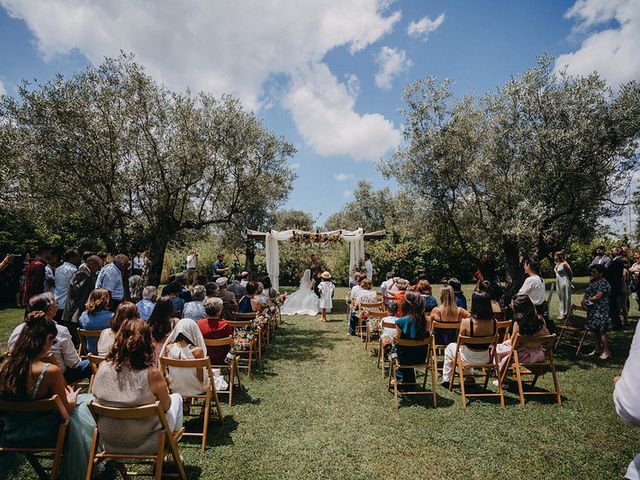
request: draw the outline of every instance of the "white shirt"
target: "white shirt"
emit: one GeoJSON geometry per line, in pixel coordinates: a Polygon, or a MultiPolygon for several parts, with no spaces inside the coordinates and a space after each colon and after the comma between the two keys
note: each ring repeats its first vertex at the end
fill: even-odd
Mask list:
{"type": "Polygon", "coordinates": [[[533,276],[528,276],[518,293],[519,295],[522,294],[527,295],[531,300],[533,304],[537,306],[542,304],[545,300],[545,285],[543,280],[540,276],[536,275],[531,275],[533,276]]]}
{"type": "Polygon", "coordinates": [[[368,280],[372,281],[373,277],[373,268],[371,260],[370,259],[365,262],[366,273],[367,277],[368,280]]]}
{"type": "MultiPolygon", "coordinates": [[[[628,357],[626,361],[620,378],[615,387],[613,397],[616,411],[621,420],[631,427],[635,427],[640,425],[640,330],[637,326],[630,349],[628,357]]],[[[635,480],[640,479],[640,454],[638,454],[629,465],[625,478],[635,480]]]]}
{"type": "Polygon", "coordinates": [[[196,255],[189,255],[186,257],[187,265],[187,269],[195,269],[197,268],[197,264],[198,258],[196,255]]]}
{"type": "Polygon", "coordinates": [[[361,286],[360,285],[356,285],[351,289],[349,297],[352,302],[357,301],[358,299],[359,294],[362,290],[361,286]]]}
{"type": "Polygon", "coordinates": [[[133,268],[137,270],[142,270],[144,267],[144,260],[143,258],[139,256],[135,256],[133,259],[133,268]]]}
{"type": "MultiPolygon", "coordinates": [[[[73,368],[77,367],[81,360],[77,353],[72,341],[71,335],[67,327],[62,326],[56,323],[57,333],[55,343],[48,352],[55,357],[57,365],[63,373],[68,368],[73,368]]],[[[24,321],[16,327],[11,334],[8,341],[8,348],[10,352],[25,325],[24,321]]]]}
{"type": "Polygon", "coordinates": [[[68,294],[70,280],[77,269],[76,266],[68,262],[64,262],[55,272],[55,297],[59,307],[62,311],[66,305],[68,294]]]}
{"type": "Polygon", "coordinates": [[[50,285],[50,280],[54,280],[54,284],[55,282],[55,277],[54,272],[52,268],[48,263],[45,267],[45,271],[44,288],[43,293],[55,293],[55,285],[53,286],[50,285]]]}

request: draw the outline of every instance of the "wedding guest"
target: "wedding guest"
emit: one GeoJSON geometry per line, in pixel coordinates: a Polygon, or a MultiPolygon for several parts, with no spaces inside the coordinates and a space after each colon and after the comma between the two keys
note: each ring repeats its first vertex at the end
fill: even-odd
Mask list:
{"type": "MultiPolygon", "coordinates": [[[[197,359],[201,359],[205,357],[206,347],[203,336],[196,322],[190,318],[183,318],[177,322],[175,327],[168,337],[162,349],[162,356],[174,359],[184,359],[188,360],[197,359]]],[[[205,379],[203,368],[195,369],[191,369],[168,367],[167,372],[171,381],[171,391],[185,396],[198,395],[205,391],[208,383],[205,379]]]]}
{"type": "Polygon", "coordinates": [[[133,258],[132,263],[132,275],[137,275],[142,276],[145,264],[145,261],[142,252],[138,252],[133,258]]]}
{"type": "Polygon", "coordinates": [[[357,305],[360,305],[364,303],[375,303],[377,298],[377,293],[373,290],[371,281],[365,277],[360,283],[360,290],[357,297],[356,302],[357,305]]]}
{"type": "Polygon", "coordinates": [[[70,283],[71,279],[81,263],[81,257],[79,251],[75,249],[68,249],[63,256],[63,264],[55,270],[55,288],[54,295],[59,306],[59,310],[57,316],[56,321],[60,323],[64,316],[63,314],[66,307],[70,283]]]}
{"type": "MultiPolygon", "coordinates": [[[[545,316],[546,312],[545,287],[544,280],[539,276],[540,266],[538,260],[534,257],[530,257],[524,261],[524,270],[527,276],[522,286],[518,292],[518,295],[527,295],[531,300],[539,314],[546,318],[545,316]]],[[[550,332],[553,329],[549,328],[550,332]]]]}
{"type": "Polygon", "coordinates": [[[242,275],[236,275],[233,282],[228,286],[228,290],[234,294],[236,302],[240,300],[244,296],[246,295],[246,289],[241,283],[242,279],[242,275]]]}
{"type": "Polygon", "coordinates": [[[164,296],[157,300],[157,301],[152,313],[147,321],[151,329],[152,341],[154,348],[154,363],[158,358],[163,344],[177,321],[175,315],[173,299],[169,296],[164,296]]]}
{"type": "MultiPolygon", "coordinates": [[[[424,314],[424,303],[420,294],[414,291],[407,291],[404,297],[404,315],[396,320],[396,338],[401,339],[418,340],[422,340],[429,337],[429,333],[424,314]]],[[[426,360],[427,346],[421,347],[407,347],[398,345],[395,350],[399,363],[407,365],[424,363],[426,360]]],[[[415,383],[415,370],[410,368],[408,369],[397,369],[395,380],[399,385],[403,383],[415,383]]]]}
{"type": "Polygon", "coordinates": [[[556,289],[558,296],[558,319],[561,320],[567,316],[571,307],[571,283],[573,276],[573,272],[569,264],[563,251],[559,251],[554,254],[555,265],[554,270],[556,278],[556,289]]]}
{"type": "MultiPolygon", "coordinates": [[[[74,345],[68,329],[54,321],[57,312],[57,304],[52,293],[44,293],[32,297],[28,305],[29,312],[44,312],[46,318],[53,321],[57,329],[57,333],[55,341],[48,351],[55,359],[58,367],[59,367],[68,383],[72,383],[78,380],[89,377],[92,372],[89,362],[80,358],[74,345]]],[[[8,348],[11,352],[26,323],[23,322],[16,327],[11,334],[8,340],[8,348]]]]}
{"type": "Polygon", "coordinates": [[[595,252],[595,256],[590,265],[591,268],[594,264],[598,264],[603,265],[606,272],[611,262],[611,258],[606,253],[605,247],[601,245],[597,247],[595,252]]]}
{"type": "Polygon", "coordinates": [[[330,314],[333,306],[332,301],[334,293],[335,286],[331,280],[332,278],[330,272],[326,271],[320,275],[322,280],[318,286],[318,289],[321,295],[320,300],[320,307],[322,315],[320,320],[326,323],[327,319],[326,315],[328,311],[330,314]]]}
{"type": "Polygon", "coordinates": [[[349,299],[352,305],[352,306],[358,302],[359,295],[362,289],[360,284],[362,280],[367,277],[362,277],[360,273],[356,272],[354,275],[354,279],[355,285],[352,286],[349,293],[349,299]]]}
{"type": "Polygon", "coordinates": [[[609,314],[609,294],[611,289],[609,284],[604,277],[605,268],[602,264],[594,263],[591,267],[591,279],[589,284],[586,288],[582,304],[587,310],[587,318],[585,322],[585,328],[592,332],[595,345],[594,349],[588,356],[598,356],[602,360],[608,360],[611,356],[609,345],[608,332],[611,328],[611,320],[609,314]]]}
{"type": "Polygon", "coordinates": [[[171,299],[173,306],[173,315],[177,318],[181,318],[183,309],[185,304],[185,300],[180,297],[182,290],[182,286],[178,281],[174,281],[163,289],[163,293],[171,299]]]}
{"type": "Polygon", "coordinates": [[[101,334],[97,343],[98,355],[103,356],[107,355],[110,351],[116,339],[118,332],[125,320],[134,319],[139,318],[139,312],[135,304],[126,301],[119,304],[109,323],[109,328],[104,329],[101,334]]]}
{"type": "Polygon", "coordinates": [[[25,271],[25,277],[23,301],[24,305],[28,305],[30,299],[35,296],[44,293],[45,277],[45,269],[50,260],[51,252],[51,248],[46,246],[41,246],[38,250],[37,257],[26,266],[25,271]]]}
{"type": "Polygon", "coordinates": [[[196,283],[198,263],[198,253],[195,249],[186,257],[187,277],[187,283],[190,285],[195,285],[196,283]]]}
{"type": "Polygon", "coordinates": [[[404,310],[404,302],[405,296],[410,285],[408,280],[404,279],[398,279],[395,284],[397,291],[393,294],[394,300],[397,305],[398,309],[398,316],[401,317],[405,315],[404,310]]]}
{"type": "Polygon", "coordinates": [[[129,260],[127,256],[123,254],[119,254],[114,258],[113,262],[105,266],[101,269],[96,282],[96,288],[106,288],[111,293],[111,310],[115,311],[118,305],[124,300],[125,296],[123,280],[123,273],[127,271],[129,267],[129,260]]]}
{"type": "Polygon", "coordinates": [[[417,290],[421,295],[424,301],[424,305],[425,313],[428,314],[439,304],[432,294],[432,287],[429,282],[425,279],[420,279],[417,284],[417,290]]]}
{"type": "Polygon", "coordinates": [[[485,280],[477,282],[476,289],[477,292],[484,292],[488,294],[492,300],[491,301],[492,310],[494,314],[494,317],[500,318],[503,313],[502,308],[499,303],[495,299],[495,294],[494,296],[493,286],[490,281],[485,280]]]}
{"type": "MultiPolygon", "coordinates": [[[[205,286],[206,297],[218,297],[219,285],[215,282],[208,282],[205,286]]],[[[234,297],[234,303],[235,301],[235,295],[234,297]]]]}
{"type": "Polygon", "coordinates": [[[270,299],[268,295],[265,291],[264,286],[261,282],[256,282],[258,283],[258,287],[255,295],[255,299],[260,303],[260,310],[264,309],[264,307],[268,306],[270,302],[270,299]]]}
{"type": "Polygon", "coordinates": [[[259,301],[255,297],[258,290],[258,283],[254,281],[247,282],[246,291],[246,295],[239,300],[238,305],[238,313],[250,313],[259,311],[261,309],[261,305],[259,301]]]}
{"type": "Polygon", "coordinates": [[[49,256],[49,260],[45,268],[44,288],[43,291],[45,293],[51,293],[55,295],[55,272],[58,266],[59,258],[58,252],[56,250],[52,250],[49,256]]]}
{"type": "Polygon", "coordinates": [[[187,287],[187,276],[183,273],[179,273],[175,275],[175,280],[180,286],[180,290],[179,297],[183,299],[185,303],[192,301],[191,293],[187,287]]]}
{"type": "MultiPolygon", "coordinates": [[[[151,329],[147,323],[138,319],[128,319],[121,325],[110,353],[100,365],[94,379],[93,392],[97,404],[108,407],[134,407],[146,405],[159,401],[166,417],[169,428],[174,431],[182,427],[182,398],[178,393],[170,394],[164,376],[155,366],[151,329]]],[[[102,444],[106,450],[136,454],[147,454],[156,452],[161,431],[159,420],[155,417],[132,420],[118,420],[105,417],[98,417],[98,427],[102,444]]]]}
{"type": "Polygon", "coordinates": [[[380,285],[380,289],[383,299],[388,296],[392,296],[394,292],[394,288],[396,279],[394,277],[392,272],[387,272],[385,281],[380,285]]]}
{"type": "Polygon", "coordinates": [[[192,301],[185,304],[182,313],[182,318],[199,319],[205,317],[205,311],[202,303],[205,298],[206,294],[206,288],[202,285],[197,285],[193,288],[192,297],[192,301]]]}
{"type": "Polygon", "coordinates": [[[453,277],[448,280],[447,284],[453,288],[455,295],[456,304],[460,307],[466,310],[467,308],[467,300],[462,290],[461,283],[457,278],[453,277]]]}
{"type": "MultiPolygon", "coordinates": [[[[429,317],[430,322],[434,321],[450,323],[458,323],[470,316],[469,312],[465,309],[457,305],[455,299],[455,293],[452,287],[448,285],[440,288],[440,305],[433,309],[429,317]]],[[[452,342],[456,342],[457,329],[437,329],[435,332],[435,340],[437,345],[447,345],[452,342]]]]}
{"type": "MultiPolygon", "coordinates": [[[[197,325],[205,339],[216,339],[225,338],[233,335],[234,331],[230,323],[220,318],[223,306],[222,300],[218,298],[207,298],[202,302],[206,313],[206,317],[198,320],[197,325]]],[[[207,347],[207,351],[213,365],[223,365],[225,357],[229,351],[229,346],[223,346],[219,347],[207,347]]]]}
{"type": "MultiPolygon", "coordinates": [[[[381,333],[380,337],[385,348],[385,353],[389,353],[388,351],[392,343],[396,333],[396,327],[392,328],[384,327],[381,333]]],[[[382,322],[391,322],[395,323],[398,318],[397,315],[397,305],[393,302],[388,302],[386,305],[388,315],[382,319],[382,322]]]]}
{"type": "Polygon", "coordinates": [[[261,282],[266,293],[270,299],[274,299],[278,294],[278,292],[273,288],[270,277],[266,276],[262,278],[261,282]]]}
{"type": "Polygon", "coordinates": [[[621,327],[621,320],[620,316],[626,301],[624,289],[624,263],[622,257],[622,249],[619,247],[615,247],[611,250],[613,256],[604,274],[604,277],[610,285],[609,300],[609,312],[613,328],[617,329],[621,327]]]}
{"type": "Polygon", "coordinates": [[[143,289],[142,295],[142,299],[136,305],[139,311],[140,318],[144,320],[148,320],[153,311],[155,307],[155,303],[157,298],[157,288],[154,286],[148,286],[143,289]]]}
{"type": "MultiPolygon", "coordinates": [[[[500,363],[501,370],[503,369],[508,357],[512,350],[512,339],[519,335],[533,337],[548,335],[548,331],[546,327],[544,318],[538,315],[532,302],[528,296],[524,295],[516,295],[512,302],[512,307],[514,312],[512,334],[511,338],[497,345],[496,349],[500,363]]],[[[524,364],[544,361],[545,355],[544,350],[539,346],[535,347],[519,344],[517,350],[519,361],[524,364]]]]}
{"type": "Polygon", "coordinates": [[[246,288],[247,285],[249,281],[249,272],[245,271],[242,271],[240,275],[241,276],[240,285],[246,288]]]}
{"type": "MultiPolygon", "coordinates": [[[[459,334],[463,336],[478,337],[495,336],[497,331],[497,323],[493,316],[493,312],[491,306],[491,298],[486,292],[478,292],[473,295],[471,317],[462,319],[459,334]]],[[[463,345],[458,352],[463,362],[471,364],[486,363],[490,361],[489,345],[475,345],[471,346],[463,345]]],[[[452,342],[446,347],[443,368],[443,383],[448,383],[450,379],[455,367],[453,363],[455,358],[457,344],[452,342]]]]}
{"type": "Polygon", "coordinates": [[[78,322],[81,315],[84,311],[91,292],[94,290],[97,272],[102,268],[102,260],[96,255],[90,255],[86,260],[74,273],[70,280],[68,289],[67,302],[62,319],[62,324],[68,328],[74,340],[74,344],[78,343],[76,331],[78,327],[78,322]]]}
{"type": "Polygon", "coordinates": [[[216,260],[212,266],[212,277],[214,280],[218,278],[226,275],[229,268],[225,266],[224,261],[224,254],[218,254],[216,260]]]}
{"type": "MultiPolygon", "coordinates": [[[[113,314],[109,309],[110,305],[110,295],[108,290],[104,289],[96,289],[91,293],[87,302],[85,311],[81,315],[78,322],[80,328],[88,330],[104,330],[109,328],[113,314]]],[[[94,338],[86,338],[86,348],[88,352],[97,355],[98,353],[98,340],[94,338]]]]}
{"type": "Polygon", "coordinates": [[[371,283],[373,280],[373,266],[370,257],[369,253],[365,253],[364,255],[365,263],[366,277],[371,283]]]}

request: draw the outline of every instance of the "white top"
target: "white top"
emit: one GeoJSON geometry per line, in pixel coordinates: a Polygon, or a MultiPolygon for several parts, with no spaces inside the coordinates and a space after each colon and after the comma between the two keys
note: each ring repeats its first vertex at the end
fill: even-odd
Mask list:
{"type": "Polygon", "coordinates": [[[361,289],[358,294],[358,302],[361,303],[375,303],[377,298],[377,293],[373,290],[369,290],[361,289]]]}
{"type": "MultiPolygon", "coordinates": [[[[635,427],[640,425],[640,330],[637,326],[630,349],[629,354],[619,380],[616,384],[613,396],[616,411],[621,420],[631,427],[635,427]]],[[[640,455],[639,453],[629,465],[625,478],[635,480],[640,479],[640,455]]]]}
{"type": "Polygon", "coordinates": [[[115,342],[116,333],[110,328],[105,328],[101,333],[97,345],[98,355],[103,356],[107,355],[111,350],[112,347],[115,342]]]}
{"type": "Polygon", "coordinates": [[[373,268],[371,260],[369,259],[370,260],[366,260],[365,264],[367,279],[371,281],[372,281],[373,277],[373,268]]]}
{"type": "MultiPolygon", "coordinates": [[[[385,327],[382,332],[382,336],[394,337],[396,333],[396,329],[395,328],[391,328],[385,327]]],[[[395,323],[398,318],[397,316],[387,316],[382,319],[382,322],[393,322],[395,323]]]]}
{"type": "Polygon", "coordinates": [[[397,285],[396,284],[398,277],[393,277],[389,279],[388,279],[383,282],[382,283],[380,288],[383,295],[389,295],[389,296],[397,291],[398,291],[397,285]]]}
{"type": "MultiPolygon", "coordinates": [[[[184,396],[197,395],[201,394],[206,390],[208,374],[203,371],[203,381],[198,380],[196,369],[192,368],[168,367],[167,369],[170,379],[170,388],[173,393],[178,393],[184,396]]],[[[173,343],[166,354],[167,357],[174,359],[194,359],[191,349],[195,347],[189,346],[182,347],[176,343],[173,343]]]]}
{"type": "MultiPolygon", "coordinates": [[[[57,365],[63,372],[68,368],[76,368],[79,364],[81,360],[77,353],[77,351],[73,344],[71,335],[68,328],[56,323],[56,327],[57,331],[56,340],[48,352],[55,357],[57,365]]],[[[25,323],[23,322],[16,327],[11,334],[8,341],[8,349],[10,352],[24,327],[25,323]]]]}
{"type": "Polygon", "coordinates": [[[544,280],[540,276],[536,275],[532,275],[527,278],[518,293],[527,295],[531,300],[533,304],[537,306],[542,304],[545,300],[545,287],[544,280]]]}
{"type": "Polygon", "coordinates": [[[138,270],[142,270],[144,267],[144,260],[143,258],[139,256],[135,256],[133,259],[133,268],[138,270]]]}
{"type": "Polygon", "coordinates": [[[355,285],[351,290],[349,296],[352,302],[358,300],[359,294],[362,290],[362,289],[360,285],[355,285]]]}
{"type": "Polygon", "coordinates": [[[319,289],[321,295],[320,298],[320,307],[328,310],[332,310],[332,298],[335,288],[334,284],[330,281],[326,281],[322,280],[318,286],[318,291],[319,289]]]}
{"type": "Polygon", "coordinates": [[[55,272],[55,297],[59,307],[59,309],[64,310],[67,302],[69,285],[71,278],[77,269],[76,266],[68,262],[64,262],[55,272]]]}
{"type": "Polygon", "coordinates": [[[187,267],[187,269],[195,269],[197,268],[197,264],[198,258],[196,255],[191,254],[186,257],[187,267]]]}

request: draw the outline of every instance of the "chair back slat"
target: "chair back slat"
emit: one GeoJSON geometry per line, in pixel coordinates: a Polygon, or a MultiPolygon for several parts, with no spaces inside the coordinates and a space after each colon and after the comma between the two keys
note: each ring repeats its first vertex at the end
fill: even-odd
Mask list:
{"type": "Polygon", "coordinates": [[[256,318],[258,312],[242,313],[233,312],[233,315],[234,321],[243,321],[252,320],[256,318]]]}
{"type": "Polygon", "coordinates": [[[234,346],[234,339],[233,336],[217,339],[204,339],[206,347],[230,346],[234,346]]]}
{"type": "Polygon", "coordinates": [[[70,418],[67,411],[58,395],[57,394],[47,399],[31,401],[0,401],[0,411],[20,413],[32,412],[55,411],[66,421],[70,418]]]}
{"type": "Polygon", "coordinates": [[[381,311],[371,310],[366,312],[370,317],[383,318],[387,317],[388,316],[388,312],[384,311],[381,311]]]}
{"type": "Polygon", "coordinates": [[[396,340],[395,344],[398,346],[414,347],[418,347],[430,345],[431,341],[430,337],[426,337],[426,338],[421,340],[403,339],[401,338],[396,340]]]}
{"type": "Polygon", "coordinates": [[[458,338],[458,344],[462,346],[463,345],[472,345],[485,344],[494,345],[498,343],[499,335],[492,336],[474,337],[459,335],[458,338]]]}
{"type": "Polygon", "coordinates": [[[126,420],[150,418],[148,417],[158,416],[161,410],[159,400],[152,404],[128,408],[112,407],[108,407],[97,404],[95,401],[90,401],[88,407],[94,416],[100,416],[108,418],[126,420]]]}
{"type": "Polygon", "coordinates": [[[247,320],[249,321],[229,321],[228,323],[234,328],[240,328],[249,327],[253,325],[253,321],[251,320],[247,320]]]}
{"type": "Polygon", "coordinates": [[[168,367],[185,368],[210,368],[211,366],[209,357],[205,357],[200,359],[175,359],[163,356],[159,359],[162,366],[168,367]]]}
{"type": "Polygon", "coordinates": [[[513,340],[513,349],[523,345],[527,347],[534,348],[549,347],[555,342],[556,336],[555,334],[546,335],[538,336],[527,336],[516,334],[513,340]]]}
{"type": "Polygon", "coordinates": [[[395,329],[396,327],[396,323],[393,321],[383,321],[382,323],[382,327],[385,328],[391,328],[395,329]]]}
{"type": "Polygon", "coordinates": [[[373,312],[374,311],[384,311],[385,307],[383,302],[367,303],[362,302],[364,303],[360,303],[360,307],[361,309],[373,312]]]}
{"type": "Polygon", "coordinates": [[[449,330],[459,330],[460,326],[461,326],[461,322],[444,322],[435,320],[431,320],[431,327],[434,331],[438,329],[449,330]]]}

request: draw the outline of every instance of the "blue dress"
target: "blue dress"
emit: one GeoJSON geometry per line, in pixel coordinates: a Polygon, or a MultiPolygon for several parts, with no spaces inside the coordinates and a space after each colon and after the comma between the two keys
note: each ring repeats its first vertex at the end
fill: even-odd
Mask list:
{"type": "Polygon", "coordinates": [[[238,303],[238,313],[253,313],[253,309],[251,305],[251,298],[247,296],[243,296],[238,303]]]}
{"type": "MultiPolygon", "coordinates": [[[[113,313],[107,310],[98,310],[90,313],[86,311],[82,313],[78,320],[78,323],[81,328],[88,330],[103,330],[109,327],[110,321],[112,317],[113,313]]],[[[97,346],[98,340],[95,338],[87,338],[87,343],[86,347],[88,352],[94,355],[98,354],[97,346]]]]}
{"type": "MultiPolygon", "coordinates": [[[[427,346],[415,347],[397,346],[395,351],[401,364],[419,364],[425,362],[427,350],[427,346]]],[[[401,339],[420,340],[417,331],[413,322],[409,316],[404,316],[396,319],[396,325],[402,332],[401,339]]],[[[396,376],[396,381],[400,383],[415,383],[416,379],[414,369],[398,369],[396,376]]]]}

